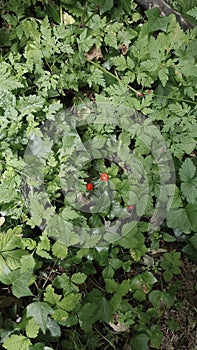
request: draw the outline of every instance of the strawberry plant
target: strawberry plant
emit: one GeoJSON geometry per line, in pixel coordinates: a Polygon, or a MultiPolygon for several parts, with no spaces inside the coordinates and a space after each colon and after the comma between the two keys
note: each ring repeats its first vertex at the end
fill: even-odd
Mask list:
{"type": "MultiPolygon", "coordinates": [[[[164,18],[156,8],[145,11],[134,1],[72,0],[50,1],[24,0],[0,2],[1,15],[0,42],[1,50],[0,67],[0,235],[0,341],[2,349],[12,350],[77,349],[161,349],[163,340],[163,317],[179,304],[181,274],[186,258],[196,262],[197,203],[196,144],[197,138],[196,109],[196,27],[183,32],[173,15],[164,18]]],[[[191,5],[183,9],[195,23],[196,8],[191,0],[191,5]]],[[[175,332],[179,330],[179,325],[170,315],[167,329],[175,332]]],[[[186,348],[193,348],[194,344],[187,343],[186,348]]]]}
{"type": "Polygon", "coordinates": [[[107,173],[102,173],[100,176],[101,181],[107,181],[109,177],[107,173]]]}

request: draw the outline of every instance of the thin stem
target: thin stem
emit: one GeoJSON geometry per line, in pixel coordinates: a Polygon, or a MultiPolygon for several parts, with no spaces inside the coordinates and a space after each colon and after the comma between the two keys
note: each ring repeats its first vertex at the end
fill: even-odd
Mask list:
{"type": "Polygon", "coordinates": [[[50,279],[50,277],[54,271],[54,269],[58,259],[56,258],[54,262],[53,266],[51,270],[44,283],[41,289],[43,290],[45,287],[45,286],[50,279]]]}
{"type": "Polygon", "coordinates": [[[104,339],[105,339],[105,341],[109,343],[114,350],[116,350],[115,346],[111,343],[111,341],[104,336],[95,326],[94,328],[99,335],[104,339]]]}
{"type": "MultiPolygon", "coordinates": [[[[101,70],[105,73],[106,73],[115,79],[120,83],[123,81],[117,76],[107,70],[103,67],[101,66],[97,63],[92,61],[87,61],[89,62],[101,70]]],[[[132,87],[127,84],[126,85],[127,87],[136,94],[138,94],[138,91],[136,90],[132,87]]]]}
{"type": "Polygon", "coordinates": [[[195,104],[197,104],[195,101],[193,101],[189,100],[176,97],[172,97],[163,95],[160,95],[153,93],[154,96],[164,98],[170,99],[178,101],[190,103],[195,104]]]}
{"type": "Polygon", "coordinates": [[[95,282],[93,278],[90,279],[90,280],[95,286],[101,290],[101,291],[106,292],[106,290],[104,289],[95,282]]]}
{"type": "MultiPolygon", "coordinates": [[[[120,83],[122,83],[122,79],[121,79],[117,76],[110,72],[106,69],[98,64],[98,63],[91,61],[88,60],[88,62],[92,64],[101,70],[105,73],[106,73],[115,79],[120,83]]],[[[153,96],[160,97],[160,98],[164,98],[178,101],[185,102],[189,103],[194,104],[196,105],[197,103],[194,101],[189,100],[180,98],[167,96],[163,95],[161,95],[155,94],[153,91],[153,96]]],[[[138,95],[139,91],[135,90],[134,88],[127,84],[125,84],[126,87],[137,95],[138,95]]]]}

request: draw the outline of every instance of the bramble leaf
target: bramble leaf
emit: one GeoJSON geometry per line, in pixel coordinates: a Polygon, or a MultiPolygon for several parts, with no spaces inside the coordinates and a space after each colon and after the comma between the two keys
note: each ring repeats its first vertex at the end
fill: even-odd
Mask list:
{"type": "Polygon", "coordinates": [[[56,241],[53,245],[52,250],[54,256],[61,259],[65,259],[68,253],[68,249],[65,243],[60,241],[56,241]]]}
{"type": "Polygon", "coordinates": [[[38,334],[39,330],[39,326],[36,322],[34,318],[30,318],[27,323],[25,330],[26,330],[26,335],[30,338],[36,338],[38,334]]]}
{"type": "Polygon", "coordinates": [[[12,334],[9,338],[8,337],[4,343],[3,342],[3,347],[8,350],[26,350],[30,348],[28,347],[32,344],[30,340],[24,336],[20,335],[16,335],[12,334]]]}
{"type": "Polygon", "coordinates": [[[166,220],[168,226],[175,229],[179,229],[182,232],[188,234],[193,230],[195,233],[197,229],[197,219],[196,214],[197,208],[197,204],[187,204],[185,208],[171,208],[167,214],[166,220]]]}
{"type": "Polygon", "coordinates": [[[131,348],[132,350],[141,349],[145,350],[149,350],[149,346],[148,345],[149,339],[148,335],[144,333],[140,333],[140,334],[135,335],[137,336],[132,337],[130,342],[131,348]]]}
{"type": "Polygon", "coordinates": [[[52,306],[56,305],[60,300],[61,298],[61,296],[55,293],[53,288],[51,284],[46,287],[46,290],[44,294],[44,301],[52,306]]]}
{"type": "Polygon", "coordinates": [[[77,293],[78,294],[71,293],[67,295],[62,299],[62,300],[57,303],[57,306],[61,309],[68,312],[73,310],[78,304],[81,298],[81,294],[77,293]]]}
{"type": "Polygon", "coordinates": [[[187,200],[188,202],[193,204],[197,202],[197,176],[195,177],[197,169],[191,159],[187,158],[186,159],[181,167],[179,171],[180,178],[182,182],[181,185],[181,190],[183,195],[187,200]]]}
{"type": "Polygon", "coordinates": [[[73,276],[72,274],[71,281],[76,284],[80,284],[84,283],[87,277],[84,273],[75,273],[73,276]]]}

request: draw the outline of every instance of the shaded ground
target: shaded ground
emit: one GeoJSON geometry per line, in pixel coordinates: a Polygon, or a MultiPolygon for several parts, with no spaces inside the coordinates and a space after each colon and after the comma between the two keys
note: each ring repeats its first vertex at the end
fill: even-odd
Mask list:
{"type": "Polygon", "coordinates": [[[178,279],[183,281],[183,285],[177,296],[178,301],[180,301],[177,306],[166,312],[163,316],[161,323],[161,325],[163,321],[162,330],[164,335],[160,350],[197,350],[197,293],[195,289],[195,284],[197,280],[197,268],[196,264],[191,262],[183,255],[182,266],[182,273],[178,279]],[[174,319],[180,325],[176,331],[170,331],[167,322],[170,317],[174,319]]]}

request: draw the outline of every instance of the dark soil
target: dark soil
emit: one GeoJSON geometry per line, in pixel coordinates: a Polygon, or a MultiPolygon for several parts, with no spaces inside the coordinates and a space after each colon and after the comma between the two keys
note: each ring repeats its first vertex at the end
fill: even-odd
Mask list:
{"type": "Polygon", "coordinates": [[[197,264],[187,260],[187,257],[183,256],[182,261],[182,272],[178,279],[181,279],[183,283],[182,287],[177,294],[177,298],[178,302],[176,307],[172,308],[163,315],[161,322],[161,328],[164,335],[160,349],[161,350],[197,350],[197,293],[195,289],[197,278],[197,264]],[[173,332],[169,328],[167,322],[169,318],[173,318],[179,325],[177,330],[173,332]]]}

